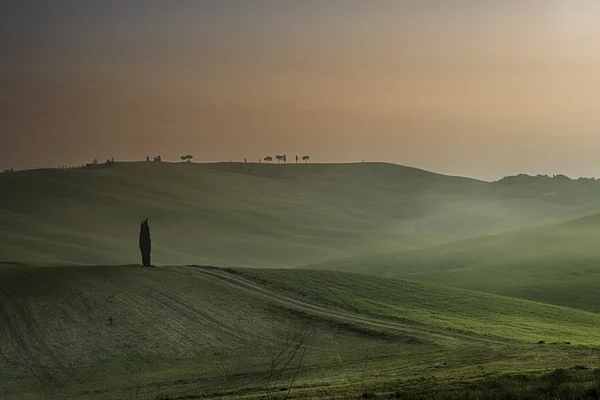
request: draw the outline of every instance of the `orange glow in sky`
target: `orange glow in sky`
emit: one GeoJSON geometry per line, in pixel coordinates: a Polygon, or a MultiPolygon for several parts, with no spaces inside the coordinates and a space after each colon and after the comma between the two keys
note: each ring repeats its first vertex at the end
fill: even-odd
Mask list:
{"type": "Polygon", "coordinates": [[[372,1],[284,2],[274,1],[182,2],[138,1],[106,4],[62,0],[50,4],[6,4],[0,20],[1,45],[8,50],[0,55],[0,108],[2,127],[0,138],[0,168],[48,166],[88,162],[92,158],[142,159],[149,154],[161,154],[165,160],[178,160],[181,154],[193,153],[196,161],[253,160],[278,153],[311,154],[312,160],[325,162],[384,161],[415,166],[444,173],[492,179],[515,173],[563,173],[573,176],[600,176],[600,2],[589,0],[559,1],[372,1]]]}

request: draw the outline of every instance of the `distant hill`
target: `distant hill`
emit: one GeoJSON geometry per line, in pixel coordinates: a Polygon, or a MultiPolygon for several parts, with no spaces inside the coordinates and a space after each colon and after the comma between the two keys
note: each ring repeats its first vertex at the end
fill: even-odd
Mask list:
{"type": "Polygon", "coordinates": [[[420,250],[396,252],[334,261],[308,266],[306,268],[320,268],[400,277],[511,296],[587,310],[600,312],[600,228],[600,213],[564,223],[477,238],[435,246],[420,250]]]}
{"type": "Polygon", "coordinates": [[[18,261],[39,263],[116,264],[138,262],[137,237],[140,218],[150,217],[154,245],[153,260],[159,264],[184,264],[195,263],[235,266],[290,267],[353,256],[405,249],[414,249],[467,238],[559,221],[593,212],[598,209],[598,198],[576,195],[572,189],[573,201],[563,201],[563,196],[548,196],[527,186],[506,188],[501,184],[447,176],[398,165],[374,163],[344,164],[259,164],[253,163],[177,164],[151,163],[121,163],[66,170],[37,170],[0,174],[0,192],[11,194],[0,198],[0,261],[18,261]]]}
{"type": "Polygon", "coordinates": [[[595,203],[600,193],[600,182],[594,178],[584,178],[572,179],[564,175],[540,175],[532,176],[525,174],[521,174],[514,176],[509,176],[493,183],[497,193],[508,197],[531,198],[543,198],[547,201],[562,204],[578,204],[595,203]]]}

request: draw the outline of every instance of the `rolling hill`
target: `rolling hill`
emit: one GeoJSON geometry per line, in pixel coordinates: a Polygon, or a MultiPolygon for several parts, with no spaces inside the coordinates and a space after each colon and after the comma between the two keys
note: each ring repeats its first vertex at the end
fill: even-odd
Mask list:
{"type": "Polygon", "coordinates": [[[600,294],[597,289],[600,282],[600,213],[563,223],[455,242],[413,251],[397,252],[353,258],[307,266],[309,268],[338,270],[392,276],[447,285],[571,307],[600,313],[600,294]]]}
{"type": "Polygon", "coordinates": [[[590,346],[600,344],[600,315],[515,299],[393,279],[326,271],[243,269],[226,270],[209,267],[157,267],[149,269],[132,266],[33,267],[5,264],[0,269],[0,324],[7,329],[0,330],[0,398],[103,398],[195,398],[229,396],[255,398],[271,391],[287,390],[293,381],[294,397],[356,397],[367,391],[386,393],[408,388],[435,386],[477,380],[489,374],[520,373],[527,374],[576,365],[594,365],[595,359],[590,346]],[[298,346],[282,374],[273,374],[273,358],[298,346]]]}
{"type": "Polygon", "coordinates": [[[574,199],[566,202],[565,195],[545,196],[549,183],[538,189],[502,182],[492,183],[441,175],[413,168],[378,163],[285,165],[232,163],[210,164],[119,163],[79,169],[37,170],[0,174],[0,193],[7,194],[0,197],[0,261],[18,261],[41,264],[118,264],[138,262],[137,239],[139,219],[149,216],[153,232],[154,262],[158,264],[209,264],[223,266],[291,267],[348,257],[425,247],[473,237],[565,220],[594,212],[598,207],[595,182],[583,182],[590,187],[583,188],[578,181],[561,182],[557,193],[569,193],[574,199]]]}
{"type": "Polygon", "coordinates": [[[499,398],[561,398],[596,390],[600,318],[596,246],[600,221],[600,183],[595,180],[520,176],[490,182],[447,176],[407,167],[380,163],[284,165],[225,163],[210,164],[121,163],[76,169],[25,171],[0,175],[0,323],[0,398],[163,399],[287,397],[292,390],[295,398],[352,398],[377,396],[386,398],[480,398],[494,392],[499,398]],[[137,238],[140,219],[150,217],[155,268],[138,268],[137,238]]]}

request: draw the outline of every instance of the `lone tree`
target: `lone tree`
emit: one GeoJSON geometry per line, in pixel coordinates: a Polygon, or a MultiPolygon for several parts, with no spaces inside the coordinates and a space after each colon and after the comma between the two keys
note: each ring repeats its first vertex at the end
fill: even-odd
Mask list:
{"type": "Polygon", "coordinates": [[[147,219],[142,220],[140,228],[139,243],[139,247],[141,252],[142,260],[142,265],[145,267],[151,267],[151,247],[150,226],[149,228],[148,217],[147,219]]]}
{"type": "Polygon", "coordinates": [[[264,158],[264,162],[265,161],[268,163],[272,161],[274,159],[270,156],[268,156],[264,158]]]}
{"type": "Polygon", "coordinates": [[[299,158],[297,154],[295,157],[296,164],[297,163],[298,163],[299,158]]]}
{"type": "Polygon", "coordinates": [[[181,156],[182,163],[183,162],[191,162],[191,159],[193,159],[193,156],[191,155],[184,155],[186,156],[181,156]]]}
{"type": "Polygon", "coordinates": [[[303,156],[302,159],[305,163],[305,165],[310,158],[310,156],[303,156]]]}

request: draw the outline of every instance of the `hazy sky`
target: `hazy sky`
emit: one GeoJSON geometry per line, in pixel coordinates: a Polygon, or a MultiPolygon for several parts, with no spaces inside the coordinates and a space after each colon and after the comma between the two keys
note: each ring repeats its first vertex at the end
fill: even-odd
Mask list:
{"type": "Polygon", "coordinates": [[[199,161],[256,159],[279,153],[310,155],[315,162],[386,161],[448,173],[491,179],[518,172],[600,176],[600,0],[467,1],[335,0],[94,1],[86,0],[0,0],[0,169],[82,163],[94,158],[139,159],[159,153],[168,161],[190,152],[199,161]]]}

